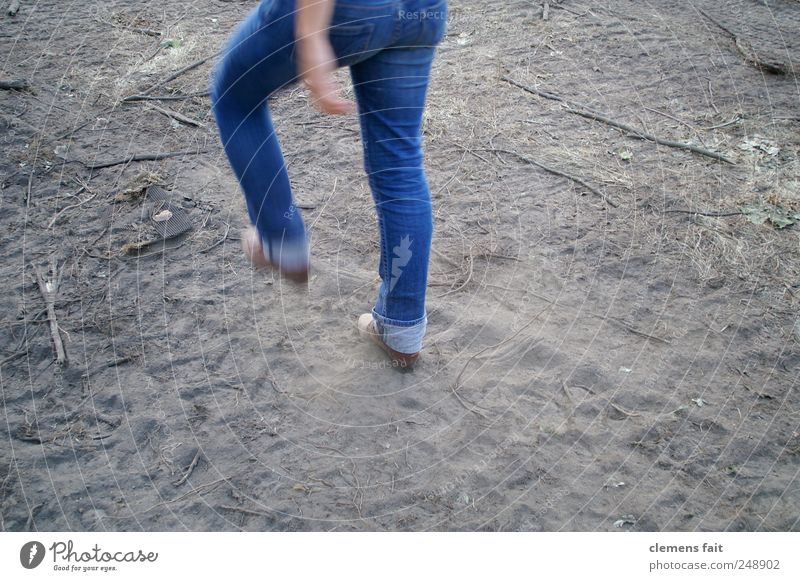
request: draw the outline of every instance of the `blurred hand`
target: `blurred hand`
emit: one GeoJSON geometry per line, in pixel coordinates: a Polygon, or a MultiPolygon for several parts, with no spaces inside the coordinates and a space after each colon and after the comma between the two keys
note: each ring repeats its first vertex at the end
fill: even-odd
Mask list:
{"type": "Polygon", "coordinates": [[[303,38],[297,41],[299,75],[311,92],[312,104],[324,113],[337,115],[349,113],[355,110],[354,103],[341,97],[332,75],[336,68],[336,56],[330,43],[324,35],[318,34],[308,38],[303,38]]]}

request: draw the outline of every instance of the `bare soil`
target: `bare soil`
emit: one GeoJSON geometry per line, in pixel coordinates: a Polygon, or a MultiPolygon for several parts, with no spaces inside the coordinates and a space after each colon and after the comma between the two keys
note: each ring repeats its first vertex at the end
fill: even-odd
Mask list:
{"type": "Polygon", "coordinates": [[[0,381],[4,419],[0,452],[0,527],[4,530],[607,530],[800,531],[800,322],[800,226],[755,225],[739,208],[767,202],[800,212],[800,4],[795,0],[550,1],[547,21],[540,2],[452,0],[449,28],[433,72],[424,131],[436,222],[429,294],[430,326],[421,364],[409,374],[391,368],[381,351],[356,337],[355,317],[370,308],[377,288],[377,228],[361,160],[357,117],[327,118],[307,106],[305,91],[297,87],[274,98],[274,113],[298,199],[313,235],[314,275],[306,291],[249,268],[237,240],[246,219],[243,200],[219,143],[205,93],[213,58],[149,93],[178,100],[122,101],[217,51],[254,1],[189,1],[23,2],[17,16],[0,15],[0,79],[27,79],[29,90],[0,90],[0,281],[0,381]],[[166,243],[140,244],[153,236],[152,210],[141,189],[154,182],[166,189],[192,222],[193,230],[166,243]],[[651,142],[572,111],[592,111],[650,134],[723,154],[734,164],[651,142]],[[61,278],[52,304],[69,363],[57,365],[46,305],[34,273],[55,279],[61,278]],[[136,155],[185,152],[165,159],[90,168],[136,155]],[[167,117],[154,104],[199,122],[196,126],[167,117]],[[758,68],[764,60],[782,62],[784,75],[758,68]],[[534,95],[505,79],[582,105],[534,95]]]}

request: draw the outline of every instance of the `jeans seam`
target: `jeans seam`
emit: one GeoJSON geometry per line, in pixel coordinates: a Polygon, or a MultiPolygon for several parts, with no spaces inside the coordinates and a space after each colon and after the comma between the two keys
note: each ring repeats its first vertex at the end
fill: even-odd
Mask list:
{"type": "Polygon", "coordinates": [[[379,313],[375,312],[380,318],[380,323],[384,325],[390,325],[395,327],[408,328],[416,327],[427,321],[427,310],[426,313],[421,317],[412,321],[402,321],[388,317],[379,313]]]}
{"type": "Polygon", "coordinates": [[[402,34],[403,24],[400,14],[404,5],[403,0],[396,0],[393,5],[392,8],[395,24],[393,29],[392,36],[389,42],[389,46],[393,45],[398,41],[402,34]]]}
{"type": "MultiPolygon", "coordinates": [[[[385,222],[382,212],[378,205],[376,205],[380,230],[381,245],[381,249],[380,253],[381,257],[381,278],[383,282],[382,286],[384,286],[385,282],[383,274],[389,275],[388,247],[389,245],[385,222]]],[[[387,287],[387,295],[382,302],[385,311],[389,292],[390,292],[387,287]]]]}

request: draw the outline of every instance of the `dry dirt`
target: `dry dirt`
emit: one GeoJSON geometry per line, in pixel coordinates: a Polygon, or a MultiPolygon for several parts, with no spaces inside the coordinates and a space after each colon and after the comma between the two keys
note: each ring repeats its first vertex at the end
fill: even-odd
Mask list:
{"type": "Polygon", "coordinates": [[[399,373],[355,333],[355,317],[370,308],[377,286],[376,220],[362,167],[356,117],[326,118],[308,107],[303,89],[288,91],[274,99],[274,112],[298,198],[313,235],[314,275],[306,292],[247,267],[237,238],[246,218],[243,200],[219,144],[205,95],[211,60],[154,90],[177,100],[122,102],[215,51],[255,2],[201,0],[191,2],[23,0],[17,16],[0,15],[0,79],[27,79],[29,91],[0,90],[1,274],[0,380],[4,421],[0,451],[0,530],[582,530],[800,531],[800,322],[800,225],[755,224],[737,212],[742,206],[767,202],[800,212],[800,83],[800,2],[789,0],[552,1],[545,21],[540,2],[452,0],[449,28],[434,69],[424,130],[436,225],[429,295],[430,323],[423,359],[414,373],[399,373]],[[141,186],[158,182],[184,208],[195,228],[180,238],[122,253],[153,233],[141,186]],[[639,139],[503,79],[557,95],[649,133],[723,154],[735,164],[639,139]],[[61,276],[53,307],[70,363],[58,366],[36,268],[47,277],[52,263],[61,276]],[[760,59],[783,62],[786,75],[764,72],[736,46],[735,35],[760,59]],[[166,159],[89,168],[137,154],[189,152],[166,159]],[[167,117],[151,105],[171,109],[200,123],[194,127],[167,117]],[[585,185],[542,169],[532,160],[582,180],[585,185]]]}

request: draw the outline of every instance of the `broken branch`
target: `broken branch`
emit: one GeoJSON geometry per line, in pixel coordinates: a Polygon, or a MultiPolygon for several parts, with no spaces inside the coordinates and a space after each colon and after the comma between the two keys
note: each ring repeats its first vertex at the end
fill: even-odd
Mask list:
{"type": "Polygon", "coordinates": [[[67,355],[61,337],[55,311],[55,297],[58,290],[58,280],[54,279],[50,281],[46,281],[41,271],[36,268],[36,279],[41,293],[46,304],[48,320],[56,354],[56,360],[59,365],[66,365],[67,361],[67,355]]]}
{"type": "MultiPolygon", "coordinates": [[[[158,82],[138,95],[132,97],[137,97],[146,96],[167,83],[172,81],[184,74],[202,65],[219,54],[218,52],[211,55],[184,67],[163,80],[158,82]]],[[[122,99],[123,103],[132,100],[130,96],[122,99]]]]}
{"type": "Polygon", "coordinates": [[[71,160],[71,161],[80,163],[87,168],[92,170],[103,169],[115,166],[134,162],[149,161],[157,161],[169,158],[207,153],[207,150],[185,150],[181,151],[160,153],[154,153],[138,154],[123,158],[106,162],[89,163],[79,160],[71,160]]]}
{"type": "Polygon", "coordinates": [[[788,73],[790,67],[784,62],[775,60],[771,61],[767,61],[759,57],[749,42],[748,42],[733,32],[700,8],[696,8],[701,14],[731,37],[737,50],[746,62],[761,70],[774,74],[783,75],[788,73]]]}
{"type": "Polygon", "coordinates": [[[184,124],[196,127],[204,127],[205,125],[201,122],[188,117],[170,109],[166,109],[154,104],[150,104],[153,109],[166,116],[174,119],[184,124]]]}
{"type": "Polygon", "coordinates": [[[552,100],[562,102],[568,105],[567,111],[574,114],[590,119],[602,122],[625,132],[636,138],[649,141],[666,146],[686,150],[730,164],[735,166],[735,162],[723,155],[686,143],[664,139],[637,129],[629,125],[593,111],[591,107],[584,104],[566,99],[558,95],[530,87],[506,76],[502,76],[502,80],[527,92],[552,100]]]}
{"type": "Polygon", "coordinates": [[[618,207],[618,204],[613,201],[600,191],[579,178],[557,169],[553,168],[519,153],[511,150],[491,148],[481,148],[478,150],[494,153],[505,153],[516,157],[525,162],[540,168],[554,175],[568,179],[578,184],[601,198],[609,205],[613,207],[618,207]]]}

